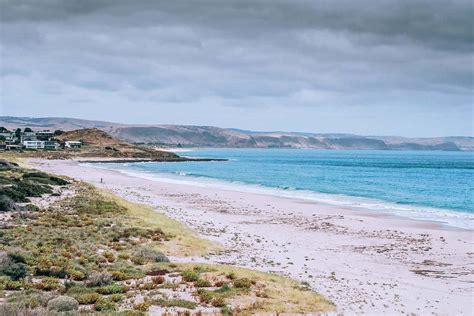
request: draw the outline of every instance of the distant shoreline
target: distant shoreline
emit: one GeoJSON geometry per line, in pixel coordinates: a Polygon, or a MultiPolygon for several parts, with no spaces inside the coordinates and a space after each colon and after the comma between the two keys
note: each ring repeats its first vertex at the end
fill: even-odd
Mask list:
{"type": "Polygon", "coordinates": [[[152,162],[200,162],[223,161],[228,161],[228,159],[216,158],[193,158],[179,157],[181,158],[169,159],[171,158],[159,159],[126,159],[128,158],[120,159],[112,159],[90,160],[78,160],[79,163],[129,163],[152,162]]]}

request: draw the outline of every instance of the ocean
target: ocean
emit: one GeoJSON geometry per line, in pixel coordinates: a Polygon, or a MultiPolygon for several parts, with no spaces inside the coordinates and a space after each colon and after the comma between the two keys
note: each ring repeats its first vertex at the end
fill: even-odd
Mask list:
{"type": "Polygon", "coordinates": [[[226,162],[198,162],[103,164],[99,167],[115,169],[136,176],[162,181],[177,183],[185,183],[202,186],[301,198],[323,203],[360,209],[368,209],[416,219],[441,221],[451,226],[470,229],[474,229],[474,153],[467,152],[415,151],[342,151],[279,149],[200,149],[178,153],[183,156],[193,157],[226,158],[226,162]]]}

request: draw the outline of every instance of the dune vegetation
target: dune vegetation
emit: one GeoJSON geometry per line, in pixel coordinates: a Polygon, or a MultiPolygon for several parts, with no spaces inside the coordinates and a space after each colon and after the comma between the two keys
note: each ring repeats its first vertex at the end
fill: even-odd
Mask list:
{"type": "Polygon", "coordinates": [[[151,310],[164,312],[168,311],[211,312],[217,314],[249,314],[253,312],[319,312],[333,310],[333,305],[328,301],[302,284],[284,277],[223,265],[173,263],[169,256],[200,256],[220,250],[220,246],[201,239],[183,225],[144,206],[127,202],[108,192],[100,191],[90,185],[23,168],[3,160],[0,166],[0,200],[5,202],[0,212],[2,229],[0,233],[0,287],[1,293],[0,314],[22,314],[34,315],[46,312],[50,314],[65,312],[72,313],[87,311],[98,313],[118,312],[128,315],[143,314],[151,310]]]}

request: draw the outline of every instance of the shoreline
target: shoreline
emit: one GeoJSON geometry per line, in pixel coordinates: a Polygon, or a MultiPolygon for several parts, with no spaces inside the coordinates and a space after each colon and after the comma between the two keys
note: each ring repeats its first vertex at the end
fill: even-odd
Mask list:
{"type": "Polygon", "coordinates": [[[374,211],[356,211],[309,201],[251,193],[197,187],[190,185],[165,183],[126,175],[117,171],[84,166],[75,161],[31,160],[36,167],[45,171],[70,176],[109,190],[131,201],[146,204],[165,214],[186,224],[205,238],[223,244],[229,251],[201,258],[181,258],[186,261],[199,260],[211,263],[223,263],[283,274],[309,283],[312,288],[335,302],[340,313],[419,313],[472,314],[473,255],[472,231],[445,229],[438,223],[389,216],[373,215],[374,211]],[[100,184],[99,178],[104,178],[106,183],[100,184]]]}
{"type": "MultiPolygon", "coordinates": [[[[449,230],[461,230],[469,232],[474,232],[474,228],[470,222],[474,218],[471,213],[457,210],[444,209],[421,205],[407,204],[403,204],[371,198],[350,196],[341,194],[321,193],[304,190],[287,190],[287,189],[240,182],[234,182],[218,179],[203,177],[184,177],[170,173],[158,172],[151,173],[141,170],[136,170],[102,167],[94,161],[91,167],[94,168],[116,171],[127,176],[136,177],[154,181],[170,183],[178,185],[185,185],[196,186],[208,189],[216,189],[246,193],[264,195],[271,197],[280,197],[302,201],[300,203],[313,203],[360,212],[364,212],[372,216],[379,216],[389,218],[393,218],[406,219],[420,222],[420,225],[438,225],[440,229],[449,230]]],[[[142,161],[130,161],[126,160],[121,162],[127,163],[140,162],[142,161]]],[[[79,163],[88,163],[91,161],[86,161],[80,160],[79,163]]]]}

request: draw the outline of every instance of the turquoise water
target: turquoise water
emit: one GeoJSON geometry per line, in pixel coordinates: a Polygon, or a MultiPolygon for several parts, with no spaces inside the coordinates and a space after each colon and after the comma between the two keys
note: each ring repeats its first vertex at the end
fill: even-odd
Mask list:
{"type": "Polygon", "coordinates": [[[184,152],[180,155],[195,157],[228,158],[226,162],[141,163],[107,166],[138,172],[135,174],[159,175],[160,179],[167,178],[177,181],[206,183],[212,186],[229,185],[250,190],[273,189],[274,194],[315,199],[323,202],[375,209],[423,219],[432,219],[441,220],[454,225],[471,228],[474,217],[474,154],[466,152],[388,151],[341,151],[266,149],[209,149],[184,152]]]}

